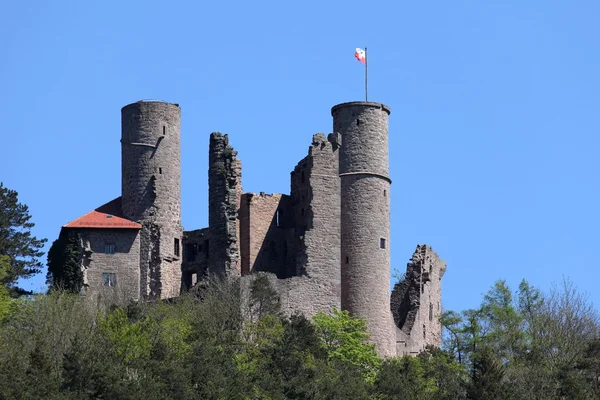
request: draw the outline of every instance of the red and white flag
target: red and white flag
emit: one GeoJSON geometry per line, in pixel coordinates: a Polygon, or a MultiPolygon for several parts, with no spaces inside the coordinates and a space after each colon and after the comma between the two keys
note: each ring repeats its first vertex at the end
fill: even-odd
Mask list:
{"type": "Polygon", "coordinates": [[[365,51],[360,48],[356,48],[355,54],[355,58],[362,63],[365,64],[365,51]]]}

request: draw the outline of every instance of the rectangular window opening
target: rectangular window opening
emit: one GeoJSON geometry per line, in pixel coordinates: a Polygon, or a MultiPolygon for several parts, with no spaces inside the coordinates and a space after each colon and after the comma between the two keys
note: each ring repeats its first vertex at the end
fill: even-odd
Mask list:
{"type": "Polygon", "coordinates": [[[103,286],[109,287],[113,287],[116,286],[116,274],[112,273],[103,273],[103,286]]]}
{"type": "Polygon", "coordinates": [[[163,125],[163,136],[166,136],[166,127],[167,126],[163,125]]]}
{"type": "Polygon", "coordinates": [[[346,256],[345,263],[348,264],[349,264],[349,258],[350,257],[346,256]]]}
{"type": "Polygon", "coordinates": [[[384,189],[383,192],[383,196],[386,197],[387,193],[386,189],[384,189]]]}
{"type": "Polygon", "coordinates": [[[430,303],[429,306],[429,321],[432,321],[433,319],[433,304],[430,303]]]}
{"type": "Polygon", "coordinates": [[[381,249],[385,249],[386,247],[386,239],[382,238],[380,238],[380,247],[381,249]]]}
{"type": "Polygon", "coordinates": [[[179,256],[180,254],[180,243],[179,238],[175,238],[174,241],[174,252],[175,256],[179,256]]]}
{"type": "Polygon", "coordinates": [[[162,169],[163,168],[159,167],[159,174],[162,174],[162,169]]]}
{"type": "Polygon", "coordinates": [[[115,252],[115,245],[113,244],[106,244],[105,246],[104,253],[107,254],[114,254],[115,252]]]}

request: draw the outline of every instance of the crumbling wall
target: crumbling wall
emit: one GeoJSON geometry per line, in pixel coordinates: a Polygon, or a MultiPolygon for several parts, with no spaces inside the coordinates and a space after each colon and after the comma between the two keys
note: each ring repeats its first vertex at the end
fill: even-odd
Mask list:
{"type": "Polygon", "coordinates": [[[297,276],[278,282],[278,289],[281,294],[282,302],[288,312],[301,312],[310,317],[320,310],[328,312],[333,307],[341,308],[340,235],[340,198],[339,157],[338,153],[339,139],[336,135],[330,135],[328,139],[321,133],[314,135],[307,157],[300,162],[291,174],[291,200],[294,208],[296,249],[296,268],[297,276]]]}
{"type": "Polygon", "coordinates": [[[208,268],[211,273],[230,276],[239,276],[241,272],[241,265],[239,244],[240,240],[240,227],[238,217],[238,212],[240,205],[242,189],[241,184],[241,163],[237,158],[237,153],[229,144],[228,135],[215,132],[210,135],[209,154],[209,223],[210,235],[208,268]]]}
{"type": "Polygon", "coordinates": [[[426,245],[418,245],[407,267],[405,278],[394,286],[391,297],[391,309],[397,329],[396,336],[396,343],[397,355],[419,354],[428,344],[439,347],[441,343],[441,332],[442,328],[439,319],[441,312],[441,280],[446,270],[446,264],[438,256],[432,248],[426,245]]]}
{"type": "Polygon", "coordinates": [[[184,231],[183,238],[183,250],[182,273],[182,289],[189,289],[192,287],[207,274],[208,268],[209,246],[209,228],[203,228],[198,230],[188,231],[184,231]]]}
{"type": "Polygon", "coordinates": [[[291,215],[289,204],[289,196],[279,194],[249,193],[242,195],[240,211],[241,233],[241,247],[242,274],[257,272],[273,272],[280,278],[286,278],[287,265],[293,257],[293,253],[288,248],[288,241],[292,230],[291,215]]]}

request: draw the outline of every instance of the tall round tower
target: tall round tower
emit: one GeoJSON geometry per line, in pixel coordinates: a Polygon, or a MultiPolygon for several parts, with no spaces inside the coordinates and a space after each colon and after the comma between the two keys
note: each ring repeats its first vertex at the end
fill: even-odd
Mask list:
{"type": "Polygon", "coordinates": [[[350,102],[334,106],[331,111],[333,118],[333,131],[342,135],[339,166],[341,182],[341,256],[342,308],[354,315],[365,318],[372,341],[377,345],[378,353],[383,356],[395,355],[395,332],[390,307],[390,252],[389,248],[390,228],[390,187],[388,151],[388,117],[391,111],[386,105],[372,102],[350,102]]]}
{"type": "Polygon", "coordinates": [[[140,235],[140,295],[144,298],[171,298],[179,295],[181,282],[181,244],[183,229],[181,224],[180,177],[180,121],[181,111],[179,105],[157,101],[138,101],[122,108],[122,210],[125,217],[141,224],[142,228],[140,235]]]}

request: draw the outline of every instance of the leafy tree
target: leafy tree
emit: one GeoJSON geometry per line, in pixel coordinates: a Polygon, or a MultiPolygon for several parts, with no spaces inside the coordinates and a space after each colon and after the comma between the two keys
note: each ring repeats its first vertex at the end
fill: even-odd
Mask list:
{"type": "MultiPolygon", "coordinates": [[[[9,314],[11,302],[10,291],[4,286],[0,286],[0,324],[9,314]]],[[[0,255],[0,282],[8,275],[10,268],[10,258],[5,255],[0,255]]]]}
{"type": "Polygon", "coordinates": [[[523,318],[514,305],[512,294],[510,289],[504,280],[500,280],[495,282],[494,286],[484,295],[484,300],[479,312],[481,324],[485,333],[484,343],[494,349],[495,353],[499,355],[505,360],[513,359],[519,355],[523,349],[524,341],[524,333],[522,329],[523,323],[523,318]]]}
{"type": "Polygon", "coordinates": [[[31,293],[17,286],[17,280],[21,278],[29,278],[41,271],[42,263],[37,259],[43,255],[42,249],[47,239],[38,239],[30,233],[35,224],[30,221],[31,217],[26,205],[19,203],[18,193],[5,187],[0,182],[0,255],[8,256],[10,267],[4,277],[0,279],[0,285],[6,287],[13,297],[31,293]]]}
{"type": "Polygon", "coordinates": [[[76,293],[80,292],[83,286],[83,273],[81,269],[81,260],[80,241],[78,235],[74,232],[67,230],[62,230],[58,239],[54,241],[48,253],[48,263],[47,261],[48,270],[46,278],[46,283],[53,289],[59,288],[67,291],[76,293]]]}
{"type": "Polygon", "coordinates": [[[366,381],[370,383],[374,381],[380,362],[375,345],[367,342],[369,338],[365,319],[352,317],[347,311],[341,311],[334,307],[331,315],[319,311],[313,318],[318,336],[320,338],[326,349],[330,359],[336,360],[353,365],[361,370],[366,381]]]}

